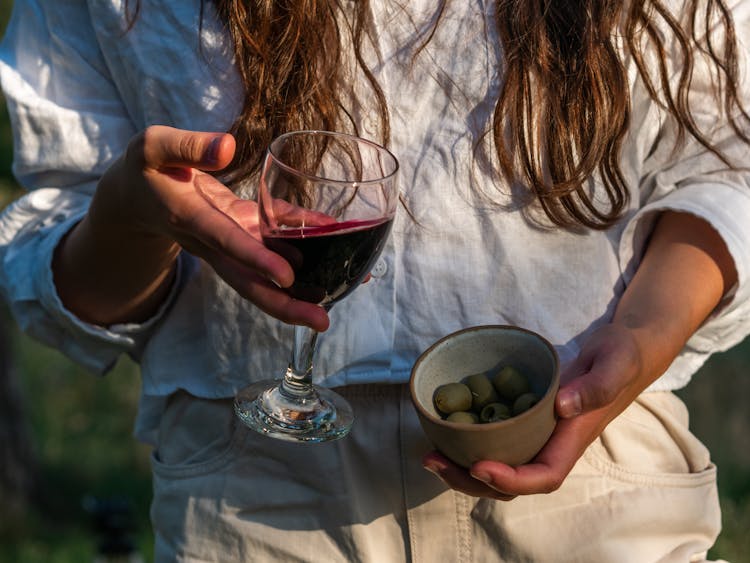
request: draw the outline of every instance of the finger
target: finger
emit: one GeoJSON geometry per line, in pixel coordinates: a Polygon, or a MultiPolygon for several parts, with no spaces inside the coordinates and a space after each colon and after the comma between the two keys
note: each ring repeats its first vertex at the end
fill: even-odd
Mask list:
{"type": "Polygon", "coordinates": [[[205,203],[231,218],[243,229],[260,240],[259,217],[258,206],[255,201],[241,198],[234,192],[215,178],[207,174],[196,174],[192,184],[195,190],[203,199],[205,203]]]}
{"type": "Polygon", "coordinates": [[[471,475],[476,480],[495,490],[502,491],[506,495],[516,495],[545,494],[555,491],[560,486],[565,475],[554,468],[543,463],[534,463],[513,467],[497,462],[491,462],[484,461],[478,463],[472,468],[471,475]]]}
{"type": "Polygon", "coordinates": [[[562,418],[570,418],[611,405],[625,395],[633,395],[632,385],[635,377],[641,369],[639,352],[628,332],[610,327],[599,332],[591,338],[578,357],[565,371],[562,384],[556,396],[556,413],[562,418]]]}
{"type": "Polygon", "coordinates": [[[589,370],[572,379],[558,390],[555,406],[558,416],[565,419],[569,419],[611,405],[631,385],[630,377],[625,367],[604,359],[591,366],[589,370]]]}
{"type": "Polygon", "coordinates": [[[315,304],[295,299],[277,288],[261,281],[257,283],[251,283],[248,288],[247,295],[249,300],[261,310],[287,324],[307,326],[318,332],[324,332],[330,327],[330,321],[327,312],[321,307],[315,304]]]}
{"type": "Polygon", "coordinates": [[[471,467],[471,475],[488,486],[509,495],[523,495],[553,492],[559,488],[585,450],[597,434],[602,417],[601,412],[594,412],[569,420],[559,421],[551,437],[544,447],[530,463],[515,467],[492,461],[479,461],[471,467]]]}
{"type": "MultiPolygon", "coordinates": [[[[194,238],[180,244],[189,252],[204,259],[216,272],[219,276],[242,296],[264,312],[288,324],[309,326],[320,333],[328,329],[330,322],[326,311],[316,304],[294,299],[276,283],[267,279],[243,263],[221,252],[216,252],[194,238]]],[[[280,257],[261,246],[262,250],[274,259],[280,260],[288,269],[288,264],[280,257]]]]}
{"type": "Polygon", "coordinates": [[[247,269],[227,259],[220,259],[211,264],[217,273],[244,298],[252,303],[264,312],[288,324],[301,325],[307,326],[319,332],[325,332],[329,327],[330,322],[327,312],[321,307],[316,304],[294,299],[285,292],[247,269]]]}
{"type": "Polygon", "coordinates": [[[294,282],[294,273],[291,266],[286,260],[263,245],[260,239],[258,224],[257,203],[240,198],[215,178],[203,173],[198,173],[189,187],[185,187],[186,197],[176,198],[166,221],[167,234],[187,250],[210,263],[216,262],[222,254],[249,268],[280,287],[288,287],[294,282]],[[189,197],[196,191],[201,197],[189,197]]]}
{"type": "MultiPolygon", "coordinates": [[[[294,273],[291,266],[284,258],[268,249],[254,236],[231,217],[212,205],[201,205],[180,214],[187,219],[173,226],[174,230],[173,237],[187,250],[213,264],[226,257],[239,263],[280,287],[290,287],[294,280],[294,273]]],[[[237,210],[239,206],[253,207],[254,203],[236,199],[234,214],[251,213],[253,211],[241,212],[237,210]]]]}
{"type": "Polygon", "coordinates": [[[132,141],[128,149],[128,155],[135,154],[142,162],[142,167],[155,169],[168,173],[170,168],[177,174],[184,167],[213,171],[220,170],[227,166],[234,156],[235,142],[231,135],[223,133],[186,131],[165,126],[151,126],[146,129],[132,141]]]}
{"type": "MultiPolygon", "coordinates": [[[[188,251],[204,259],[227,284],[237,291],[239,295],[252,303],[264,312],[288,324],[304,325],[312,328],[319,332],[327,330],[329,323],[329,318],[325,310],[316,304],[294,299],[283,289],[273,282],[266,279],[250,268],[226,255],[214,252],[210,249],[204,247],[188,251]]],[[[194,244],[200,247],[201,243],[193,240],[194,244]]]]}
{"type": "Polygon", "coordinates": [[[571,386],[571,382],[575,381],[588,371],[591,361],[581,353],[578,357],[569,363],[561,369],[560,380],[561,383],[556,396],[555,405],[556,413],[562,418],[571,418],[582,413],[582,407],[581,398],[575,386],[571,386]]]}
{"type": "MultiPolygon", "coordinates": [[[[259,278],[269,282],[279,288],[286,288],[291,286],[294,280],[294,273],[289,263],[277,254],[269,250],[258,241],[227,219],[224,231],[219,235],[200,230],[188,231],[176,235],[175,239],[187,251],[203,259],[214,267],[223,261],[228,260],[241,264],[244,270],[251,272],[259,278]]],[[[199,224],[203,220],[197,216],[196,220],[199,224]]]]}
{"type": "Polygon", "coordinates": [[[580,415],[583,411],[583,402],[581,394],[581,384],[569,384],[559,389],[555,401],[555,408],[556,412],[561,418],[566,419],[572,418],[580,415]]]}
{"type": "Polygon", "coordinates": [[[453,489],[468,495],[478,497],[485,497],[503,501],[512,500],[516,495],[507,494],[502,491],[495,489],[472,477],[467,470],[454,464],[438,452],[430,452],[424,456],[422,461],[424,468],[432,473],[442,480],[446,485],[453,489]]]}

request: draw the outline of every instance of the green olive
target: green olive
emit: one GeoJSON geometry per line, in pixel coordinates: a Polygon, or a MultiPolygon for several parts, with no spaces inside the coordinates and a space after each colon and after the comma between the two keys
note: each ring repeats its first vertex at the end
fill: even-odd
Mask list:
{"type": "Polygon", "coordinates": [[[514,402],[512,411],[514,416],[515,416],[524,412],[536,404],[539,400],[538,396],[533,393],[530,392],[520,395],[514,402]]]}
{"type": "Polygon", "coordinates": [[[434,402],[437,410],[444,414],[449,414],[459,411],[467,411],[471,408],[472,398],[471,391],[467,385],[457,382],[445,384],[437,388],[434,395],[434,402]]]}
{"type": "Polygon", "coordinates": [[[512,416],[510,408],[503,403],[495,402],[487,405],[483,408],[480,414],[480,420],[485,423],[508,419],[512,416]]]}
{"type": "Polygon", "coordinates": [[[476,424],[479,422],[479,418],[474,412],[466,411],[456,411],[447,416],[446,420],[451,422],[460,423],[476,424]]]}
{"type": "Polygon", "coordinates": [[[484,373],[478,373],[466,377],[464,383],[470,388],[472,395],[472,409],[479,413],[486,404],[499,401],[497,393],[488,376],[484,373]]]}
{"type": "Polygon", "coordinates": [[[530,391],[528,379],[512,366],[505,366],[493,377],[492,382],[499,395],[508,401],[513,402],[521,395],[530,391]]]}

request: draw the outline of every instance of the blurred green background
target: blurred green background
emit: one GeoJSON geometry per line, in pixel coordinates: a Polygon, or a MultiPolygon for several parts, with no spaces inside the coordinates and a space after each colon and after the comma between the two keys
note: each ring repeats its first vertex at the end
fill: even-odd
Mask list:
{"type": "MultiPolygon", "coordinates": [[[[149,449],[132,439],[132,429],[140,383],[137,366],[125,359],[104,379],[89,375],[56,352],[38,345],[17,330],[4,304],[0,302],[0,369],[7,381],[0,387],[13,411],[0,419],[7,427],[0,429],[0,449],[7,472],[9,455],[16,455],[26,468],[21,475],[0,474],[15,484],[10,490],[0,487],[0,563],[76,562],[93,561],[98,541],[91,514],[84,509],[85,498],[119,499],[132,506],[134,516],[132,538],[144,561],[152,561],[152,538],[148,520],[150,494],[149,449]]],[[[750,397],[750,339],[728,352],[713,357],[695,377],[690,386],[679,393],[691,410],[691,428],[710,448],[719,469],[719,483],[723,509],[723,531],[711,553],[711,558],[722,558],[735,563],[750,562],[750,408],[746,405],[750,397]]],[[[21,193],[11,175],[12,146],[7,115],[3,103],[0,116],[0,210],[21,193]]],[[[4,28],[11,1],[1,0],[0,5],[0,30],[4,28]]]]}

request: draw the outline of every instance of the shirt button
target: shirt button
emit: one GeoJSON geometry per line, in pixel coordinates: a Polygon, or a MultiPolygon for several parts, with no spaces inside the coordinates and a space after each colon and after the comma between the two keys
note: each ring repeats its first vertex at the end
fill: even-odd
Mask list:
{"type": "Polygon", "coordinates": [[[383,259],[379,259],[375,264],[371,272],[371,275],[376,278],[379,278],[385,275],[388,269],[387,263],[383,259]]]}

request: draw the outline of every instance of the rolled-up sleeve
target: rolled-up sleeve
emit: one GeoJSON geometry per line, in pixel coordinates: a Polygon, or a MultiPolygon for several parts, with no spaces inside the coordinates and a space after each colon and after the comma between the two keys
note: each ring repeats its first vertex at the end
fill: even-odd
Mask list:
{"type": "Polygon", "coordinates": [[[725,350],[743,340],[750,332],[750,175],[737,173],[716,173],[713,177],[700,175],[672,185],[672,189],[660,189],[665,193],[647,203],[629,222],[621,239],[620,254],[626,279],[631,279],[637,267],[652,229],[654,220],[661,211],[672,210],[693,214],[707,221],[722,237],[734,261],[738,276],[738,283],[729,290],[723,302],[689,341],[688,346],[700,352],[712,352],[725,350]]]}
{"type": "MultiPolygon", "coordinates": [[[[724,351],[736,345],[750,334],[750,173],[747,168],[750,157],[750,149],[733,128],[722,121],[716,106],[707,95],[710,88],[710,74],[698,64],[693,76],[694,86],[691,96],[696,122],[726,158],[726,162],[689,136],[683,145],[674,145],[678,136],[674,123],[665,118],[656,117],[653,121],[660,124],[655,137],[661,140],[645,160],[637,196],[639,202],[638,209],[625,225],[619,247],[621,266],[626,281],[631,280],[638,266],[659,212],[671,210],[693,214],[707,221],[723,239],[733,260],[738,276],[737,284],[729,289],[724,299],[693,336],[662,378],[654,383],[652,389],[677,388],[687,383],[692,375],[712,353],[724,351]]],[[[750,36],[750,8],[746,1],[734,5],[735,26],[741,42],[750,36]]],[[[744,94],[744,107],[750,107],[750,85],[746,81],[739,91],[744,94]]],[[[746,46],[741,49],[741,64],[747,68],[748,52],[746,46]]],[[[740,120],[745,128],[745,135],[750,135],[746,120],[740,120]]]]}
{"type": "Polygon", "coordinates": [[[0,216],[0,291],[22,329],[38,340],[56,348],[90,370],[99,373],[106,372],[123,352],[137,357],[149,333],[168,304],[152,319],[143,324],[100,327],[85,323],[66,310],[56,293],[51,267],[54,250],[61,239],[86,213],[99,177],[123,151],[135,130],[100,52],[85,1],[51,2],[17,1],[0,49],[0,77],[11,120],[14,137],[14,174],[28,193],[7,207],[0,216]]]}

